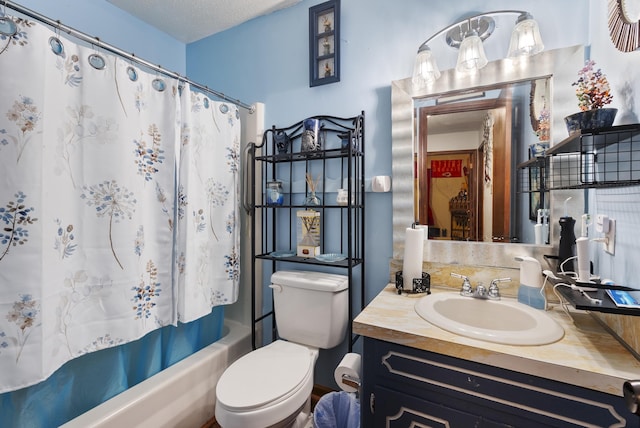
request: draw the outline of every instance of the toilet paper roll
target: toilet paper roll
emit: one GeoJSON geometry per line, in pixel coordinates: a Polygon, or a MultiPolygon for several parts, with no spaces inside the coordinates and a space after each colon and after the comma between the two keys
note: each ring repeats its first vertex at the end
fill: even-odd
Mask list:
{"type": "Polygon", "coordinates": [[[405,246],[403,264],[403,271],[402,275],[403,279],[403,290],[413,291],[413,278],[422,278],[423,249],[424,243],[424,229],[420,228],[407,228],[405,238],[405,246]]]}
{"type": "Polygon", "coordinates": [[[347,385],[342,382],[343,374],[355,380],[360,381],[361,375],[361,356],[356,353],[347,353],[336,368],[334,372],[334,379],[339,387],[346,392],[356,392],[359,390],[351,386],[347,385]]]}

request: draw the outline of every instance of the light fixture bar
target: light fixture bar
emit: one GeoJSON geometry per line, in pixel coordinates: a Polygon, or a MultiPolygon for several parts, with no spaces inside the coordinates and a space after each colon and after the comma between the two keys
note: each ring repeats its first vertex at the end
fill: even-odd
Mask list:
{"type": "Polygon", "coordinates": [[[484,67],[488,62],[484,52],[483,41],[489,37],[495,29],[495,20],[491,17],[500,15],[511,14],[519,15],[510,40],[508,57],[529,56],[538,53],[544,49],[537,24],[529,12],[520,10],[499,10],[474,15],[452,24],[440,30],[431,36],[420,45],[416,59],[412,81],[414,86],[419,88],[431,83],[440,77],[440,72],[428,43],[446,33],[446,41],[448,45],[460,49],[455,69],[459,72],[474,72],[484,67]]]}
{"type": "Polygon", "coordinates": [[[452,47],[457,48],[461,45],[467,33],[471,31],[476,31],[481,40],[487,39],[493,32],[495,28],[495,20],[487,15],[482,15],[477,18],[471,18],[461,23],[447,32],[445,39],[447,44],[452,47]]]}
{"type": "Polygon", "coordinates": [[[453,29],[470,20],[473,20],[483,16],[492,17],[498,15],[511,14],[515,14],[519,15],[524,14],[528,14],[528,11],[516,10],[497,10],[499,11],[494,11],[473,15],[462,20],[452,24],[440,30],[436,33],[431,36],[427,39],[420,45],[421,47],[426,45],[434,39],[443,34],[453,29]]]}

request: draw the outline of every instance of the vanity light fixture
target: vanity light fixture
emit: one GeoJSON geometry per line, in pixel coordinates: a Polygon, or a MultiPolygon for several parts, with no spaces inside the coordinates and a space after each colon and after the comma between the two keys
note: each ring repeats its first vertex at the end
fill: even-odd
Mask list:
{"type": "Polygon", "coordinates": [[[484,49],[482,40],[474,28],[466,33],[464,38],[459,47],[459,52],[456,67],[457,72],[471,72],[483,68],[488,62],[484,49]]]}
{"type": "Polygon", "coordinates": [[[501,10],[475,15],[455,23],[437,32],[420,45],[414,66],[412,81],[413,85],[419,88],[432,83],[440,77],[440,72],[429,43],[441,35],[446,34],[446,42],[449,46],[459,49],[456,71],[463,73],[472,73],[487,65],[488,60],[484,51],[483,41],[491,35],[496,27],[493,16],[508,14],[514,14],[518,15],[515,26],[512,32],[508,53],[509,58],[535,55],[544,49],[537,22],[533,18],[531,14],[525,11],[513,10],[501,10]]]}
{"type": "Polygon", "coordinates": [[[516,26],[513,29],[509,47],[508,56],[509,57],[527,56],[534,55],[542,51],[544,47],[537,22],[533,19],[532,15],[527,12],[520,14],[516,22],[516,26]]]}

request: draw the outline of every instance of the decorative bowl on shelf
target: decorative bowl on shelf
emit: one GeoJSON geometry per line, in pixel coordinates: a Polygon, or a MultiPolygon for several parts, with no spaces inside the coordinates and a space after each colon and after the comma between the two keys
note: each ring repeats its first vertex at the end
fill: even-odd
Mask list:
{"type": "Polygon", "coordinates": [[[278,251],[274,251],[270,253],[270,256],[277,258],[291,257],[296,255],[296,252],[289,250],[280,250],[278,251]]]}
{"type": "Polygon", "coordinates": [[[344,260],[348,257],[344,254],[336,253],[329,253],[325,254],[320,254],[314,257],[318,260],[325,262],[335,262],[344,260]]]}
{"type": "Polygon", "coordinates": [[[615,108],[599,108],[595,109],[583,111],[565,117],[565,122],[569,135],[572,135],[578,133],[582,130],[589,130],[601,128],[611,127],[615,119],[618,110],[615,108]]]}

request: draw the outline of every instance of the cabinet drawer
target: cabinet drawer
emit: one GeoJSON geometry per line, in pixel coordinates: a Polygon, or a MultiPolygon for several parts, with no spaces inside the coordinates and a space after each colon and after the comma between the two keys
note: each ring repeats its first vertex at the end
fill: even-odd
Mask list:
{"type": "MultiPolygon", "coordinates": [[[[470,405],[480,406],[481,417],[493,412],[531,421],[527,426],[556,426],[560,427],[577,426],[638,426],[638,418],[627,411],[623,398],[533,376],[403,346],[366,338],[364,345],[365,398],[378,387],[383,386],[439,405],[448,406],[455,402],[466,402],[470,405]]],[[[505,422],[510,419],[503,416],[495,420],[505,422]]],[[[455,408],[466,409],[464,404],[459,404],[455,408]]]]}
{"type": "Polygon", "coordinates": [[[443,404],[435,403],[431,401],[422,399],[387,388],[378,385],[375,389],[375,416],[371,425],[366,425],[376,428],[437,427],[463,428],[474,427],[501,428],[516,426],[514,425],[496,422],[489,417],[481,416],[443,404]]]}

